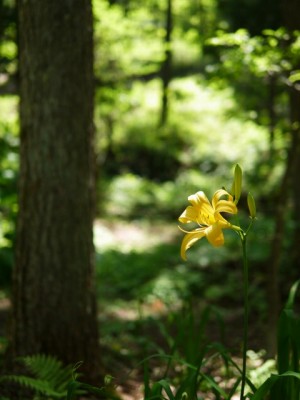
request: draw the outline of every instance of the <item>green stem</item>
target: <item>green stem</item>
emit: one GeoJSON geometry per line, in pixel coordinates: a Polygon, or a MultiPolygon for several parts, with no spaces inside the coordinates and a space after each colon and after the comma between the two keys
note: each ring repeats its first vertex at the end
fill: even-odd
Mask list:
{"type": "Polygon", "coordinates": [[[247,256],[246,237],[246,233],[242,233],[240,236],[242,245],[243,257],[243,286],[244,308],[244,313],[243,336],[243,342],[242,365],[242,372],[241,391],[240,400],[244,400],[244,394],[246,379],[246,359],[248,343],[248,326],[249,312],[248,289],[249,285],[248,272],[248,261],[247,256]]]}

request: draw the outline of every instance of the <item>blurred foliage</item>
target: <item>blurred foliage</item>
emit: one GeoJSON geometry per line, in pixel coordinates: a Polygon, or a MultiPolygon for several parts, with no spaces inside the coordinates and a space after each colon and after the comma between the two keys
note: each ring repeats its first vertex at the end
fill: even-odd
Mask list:
{"type": "Polygon", "coordinates": [[[0,86],[7,78],[6,74],[11,74],[16,72],[17,64],[16,58],[17,54],[16,33],[16,8],[14,0],[0,0],[0,13],[1,17],[0,26],[0,86]]]}
{"type": "MultiPolygon", "coordinates": [[[[259,219],[249,240],[250,253],[251,345],[259,349],[264,339],[267,308],[265,290],[267,266],[274,229],[274,213],[291,138],[290,131],[288,90],[299,85],[300,32],[288,32],[283,27],[283,16],[278,1],[240,0],[238,7],[236,0],[173,0],[173,28],[170,49],[172,54],[171,79],[168,91],[168,122],[163,126],[159,126],[162,90],[161,69],[165,58],[166,0],[93,0],[95,51],[95,136],[98,199],[97,220],[109,222],[107,226],[95,225],[96,265],[96,287],[101,308],[101,342],[116,354],[117,362],[124,357],[140,355],[139,345],[145,354],[177,350],[180,356],[192,362],[207,338],[204,331],[208,308],[213,316],[208,334],[210,340],[219,339],[219,333],[228,333],[228,343],[239,351],[242,307],[240,255],[234,233],[226,232],[226,246],[216,250],[203,241],[189,253],[188,263],[183,263],[179,256],[180,238],[176,220],[187,204],[187,197],[200,189],[210,196],[216,187],[232,187],[228,177],[235,163],[240,163],[245,173],[245,185],[255,196],[259,219]],[[111,225],[117,226],[125,238],[120,239],[111,225]],[[138,227],[135,240],[129,227],[138,227]]],[[[15,1],[0,0],[0,221],[0,289],[9,290],[10,286],[17,211],[17,185],[19,170],[18,154],[19,148],[18,95],[12,96],[8,83],[17,77],[17,30],[15,1]]],[[[283,247],[280,291],[288,293],[291,281],[298,278],[299,270],[289,262],[291,236],[295,228],[289,202],[283,247]]],[[[264,363],[262,353],[249,352],[250,380],[259,386],[274,369],[274,359],[264,363]]],[[[242,210],[246,210],[246,194],[242,193],[240,204],[242,210]]],[[[184,369],[176,365],[176,374],[184,374],[184,369]]],[[[240,219],[247,225],[245,213],[240,219]]],[[[218,372],[226,373],[223,364],[218,372]]],[[[205,381],[200,388],[210,387],[205,381]]]]}
{"type": "MultiPolygon", "coordinates": [[[[121,123],[115,122],[113,142],[103,163],[107,184],[103,187],[104,180],[100,186],[100,191],[107,198],[102,200],[102,212],[124,217],[139,217],[154,214],[167,217],[177,215],[179,210],[186,202],[187,193],[202,189],[210,192],[212,186],[223,186],[231,182],[224,182],[225,176],[234,163],[241,162],[249,175],[257,168],[257,164],[268,157],[268,137],[267,130],[251,121],[235,101],[230,89],[215,89],[213,85],[209,86],[198,76],[189,78],[174,79],[171,86],[172,100],[172,108],[168,125],[158,129],[152,116],[158,114],[159,81],[152,81],[147,84],[136,83],[132,89],[135,98],[139,99],[140,104],[129,113],[125,113],[121,123]]],[[[274,183],[270,174],[268,183],[270,189],[274,183]]]]}
{"type": "Polygon", "coordinates": [[[13,260],[13,249],[15,233],[15,224],[18,207],[17,204],[17,182],[19,166],[18,160],[19,142],[18,134],[17,107],[17,101],[16,97],[6,97],[1,99],[0,116],[0,217],[1,221],[0,230],[0,266],[1,270],[0,277],[0,288],[7,288],[10,286],[11,272],[11,268],[13,260]]]}

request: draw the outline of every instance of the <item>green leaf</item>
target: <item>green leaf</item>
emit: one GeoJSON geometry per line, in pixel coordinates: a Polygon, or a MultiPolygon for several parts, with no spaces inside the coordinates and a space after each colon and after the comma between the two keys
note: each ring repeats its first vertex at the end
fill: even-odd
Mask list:
{"type": "Polygon", "coordinates": [[[149,365],[148,360],[145,360],[143,363],[144,375],[143,379],[144,383],[144,397],[145,399],[149,398],[151,392],[150,383],[149,369],[149,365]]]}
{"type": "Polygon", "coordinates": [[[277,356],[278,370],[279,374],[282,374],[290,369],[299,370],[299,360],[300,346],[299,342],[300,332],[300,324],[299,317],[297,317],[293,310],[296,295],[300,282],[299,280],[295,282],[290,290],[287,302],[279,317],[277,332],[277,356]]]}
{"type": "Polygon", "coordinates": [[[218,393],[225,398],[227,397],[227,395],[225,391],[221,388],[219,386],[214,380],[214,379],[205,374],[200,372],[200,374],[209,384],[212,388],[216,390],[217,394],[218,393]]]}
{"type": "Polygon", "coordinates": [[[157,383],[160,384],[165,391],[168,396],[169,400],[175,400],[175,398],[169,384],[166,380],[161,380],[157,383]]]}
{"type": "Polygon", "coordinates": [[[228,395],[227,400],[229,400],[233,397],[231,396],[234,396],[239,385],[241,381],[241,378],[238,378],[232,388],[228,395]]]}
{"type": "Polygon", "coordinates": [[[73,399],[77,393],[78,388],[79,390],[80,384],[78,381],[72,380],[74,381],[69,382],[67,390],[67,395],[66,400],[73,400],[73,399]]]}
{"type": "Polygon", "coordinates": [[[277,332],[277,357],[278,371],[280,375],[289,369],[289,365],[290,343],[290,323],[291,311],[286,309],[281,312],[278,323],[277,332]]]}
{"type": "MultiPolygon", "coordinates": [[[[73,374],[74,368],[71,366],[63,366],[62,362],[58,360],[54,357],[42,354],[37,354],[37,355],[22,357],[18,359],[26,366],[28,370],[35,377],[24,375],[7,375],[0,378],[0,381],[10,380],[15,382],[34,391],[38,394],[42,394],[48,397],[63,398],[67,395],[69,388],[69,384],[73,379],[73,374]]],[[[75,385],[72,390],[75,391],[75,385]]],[[[75,393],[79,394],[80,392],[75,393]]]]}
{"type": "Polygon", "coordinates": [[[295,299],[298,288],[300,284],[300,280],[297,280],[292,286],[289,292],[288,300],[287,301],[284,308],[287,309],[293,309],[294,303],[295,303],[295,299]]]}
{"type": "MultiPolygon", "coordinates": [[[[270,390],[274,385],[277,382],[286,378],[291,377],[295,378],[299,380],[300,380],[300,373],[299,373],[292,371],[288,371],[280,375],[274,375],[272,374],[263,384],[255,393],[251,399],[252,400],[264,400],[264,398],[270,390]]],[[[293,399],[288,399],[291,400],[293,399]]]]}
{"type": "Polygon", "coordinates": [[[289,77],[289,81],[293,83],[298,82],[296,81],[300,81],[300,71],[298,70],[296,71],[295,71],[292,73],[291,74],[289,77]]]}
{"type": "Polygon", "coordinates": [[[21,386],[34,390],[36,393],[45,395],[45,396],[57,398],[61,398],[65,397],[66,393],[65,391],[63,392],[59,392],[53,389],[46,381],[34,378],[24,375],[7,375],[0,378],[1,383],[2,382],[9,381],[14,382],[20,385],[21,386]]]}
{"type": "Polygon", "coordinates": [[[161,398],[162,386],[158,383],[160,382],[155,382],[152,387],[150,397],[147,398],[150,399],[159,399],[161,398]]]}

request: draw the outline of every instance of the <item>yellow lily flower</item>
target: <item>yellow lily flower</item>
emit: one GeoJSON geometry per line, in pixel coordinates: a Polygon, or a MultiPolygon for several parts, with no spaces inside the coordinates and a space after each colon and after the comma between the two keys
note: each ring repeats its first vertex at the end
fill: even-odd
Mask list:
{"type": "Polygon", "coordinates": [[[207,240],[214,246],[217,247],[224,245],[224,236],[222,230],[230,228],[238,230],[239,228],[229,223],[221,214],[223,212],[232,214],[236,214],[238,210],[232,196],[225,189],[220,189],[214,193],[211,204],[204,193],[205,192],[200,191],[188,197],[189,202],[193,205],[187,207],[178,219],[182,223],[195,223],[200,227],[190,231],[186,231],[180,228],[186,234],[182,241],[181,250],[181,257],[186,261],[186,251],[197,241],[206,235],[207,240]],[[222,198],[226,196],[227,199],[222,198]]]}

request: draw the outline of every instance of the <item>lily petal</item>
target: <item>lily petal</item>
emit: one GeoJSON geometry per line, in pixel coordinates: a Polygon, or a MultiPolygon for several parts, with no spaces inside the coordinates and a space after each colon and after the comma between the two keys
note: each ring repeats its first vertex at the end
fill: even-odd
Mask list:
{"type": "Polygon", "coordinates": [[[188,206],[180,216],[179,219],[180,222],[185,223],[193,222],[197,222],[197,210],[192,206],[188,206]]]}
{"type": "Polygon", "coordinates": [[[214,216],[215,216],[215,220],[219,225],[222,229],[228,228],[232,225],[219,213],[217,211],[214,216]]]}
{"type": "Polygon", "coordinates": [[[223,189],[218,189],[214,194],[212,200],[212,205],[214,209],[216,208],[219,201],[222,196],[227,196],[227,198],[226,200],[234,202],[233,201],[233,197],[227,191],[223,189]]]}
{"type": "Polygon", "coordinates": [[[188,199],[190,203],[194,206],[198,207],[199,206],[203,206],[201,205],[206,204],[211,207],[211,205],[207,197],[203,191],[198,191],[198,192],[194,194],[189,196],[188,199]]]}
{"type": "Polygon", "coordinates": [[[227,200],[219,200],[215,208],[215,211],[218,212],[224,212],[234,214],[236,214],[238,210],[237,209],[236,205],[233,201],[227,200]]]}
{"type": "Polygon", "coordinates": [[[211,245],[212,244],[215,247],[219,247],[223,245],[224,243],[224,237],[221,226],[217,223],[216,223],[206,228],[205,232],[207,239],[211,245]]]}
{"type": "Polygon", "coordinates": [[[201,239],[201,238],[205,236],[205,229],[201,228],[199,229],[197,229],[186,234],[183,239],[181,246],[181,256],[183,260],[186,260],[187,259],[186,255],[186,251],[197,241],[201,239]]]}

